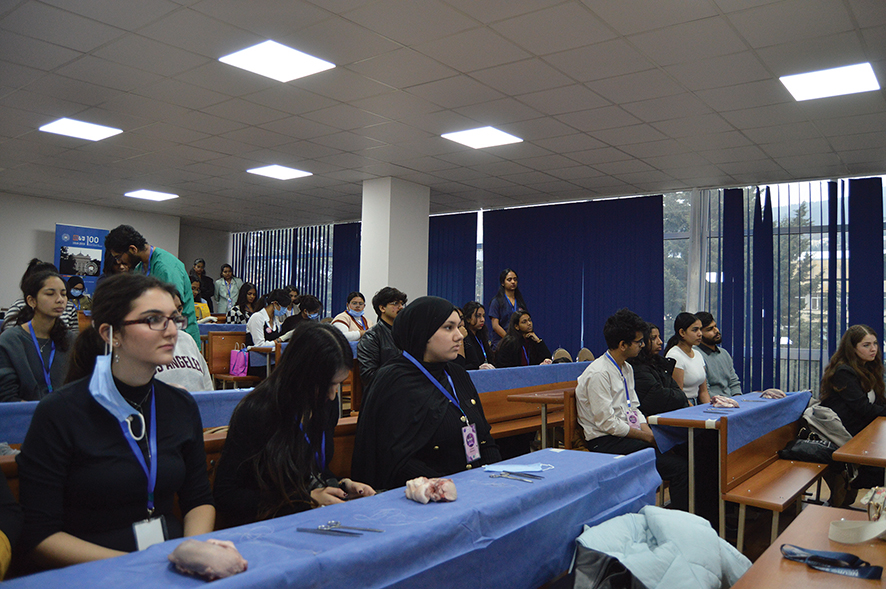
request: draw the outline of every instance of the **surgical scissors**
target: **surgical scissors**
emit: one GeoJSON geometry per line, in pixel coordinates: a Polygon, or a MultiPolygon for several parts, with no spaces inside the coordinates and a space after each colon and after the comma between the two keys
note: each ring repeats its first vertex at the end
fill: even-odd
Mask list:
{"type": "Polygon", "coordinates": [[[516,480],[528,483],[533,483],[534,481],[530,479],[512,475],[511,473],[506,472],[502,472],[497,474],[491,474],[489,478],[505,478],[513,480],[516,480]]]}
{"type": "Polygon", "coordinates": [[[347,526],[342,525],[341,522],[334,520],[329,520],[325,526],[320,526],[320,529],[333,529],[350,530],[354,530],[366,532],[375,532],[380,533],[385,531],[381,529],[366,528],[347,526]]]}

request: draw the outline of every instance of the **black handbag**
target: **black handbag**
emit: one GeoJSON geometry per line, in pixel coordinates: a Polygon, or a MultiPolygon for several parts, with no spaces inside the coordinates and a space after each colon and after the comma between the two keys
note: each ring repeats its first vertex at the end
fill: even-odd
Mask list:
{"type": "Polygon", "coordinates": [[[780,458],[782,459],[825,464],[834,464],[832,457],[834,451],[837,450],[837,446],[830,441],[819,439],[814,439],[811,435],[809,439],[799,439],[793,440],[783,449],[778,452],[780,458]]]}

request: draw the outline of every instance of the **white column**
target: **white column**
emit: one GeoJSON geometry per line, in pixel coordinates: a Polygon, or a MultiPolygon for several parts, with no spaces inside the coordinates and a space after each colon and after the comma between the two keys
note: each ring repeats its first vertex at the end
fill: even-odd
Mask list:
{"type": "Polygon", "coordinates": [[[367,305],[378,290],[386,286],[393,286],[406,293],[410,301],[427,294],[429,201],[430,189],[407,181],[389,177],[364,181],[363,188],[361,242],[361,264],[360,287],[367,300],[367,305]]]}

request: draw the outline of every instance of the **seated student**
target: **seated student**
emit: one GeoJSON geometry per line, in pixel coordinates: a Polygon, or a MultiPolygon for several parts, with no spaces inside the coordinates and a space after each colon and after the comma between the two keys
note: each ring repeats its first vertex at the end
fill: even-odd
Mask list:
{"type": "Polygon", "coordinates": [[[701,343],[695,346],[693,350],[702,352],[704,358],[707,388],[710,396],[716,395],[730,397],[742,394],[740,379],[736,373],[731,355],[724,349],[718,345],[722,340],[721,333],[712,314],[702,311],[695,314],[696,318],[701,322],[701,343]]]}
{"type": "Polygon", "coordinates": [[[480,302],[472,301],[465,304],[462,310],[465,318],[465,324],[467,331],[464,341],[464,347],[466,366],[466,370],[487,369],[495,368],[491,362],[492,352],[487,329],[485,323],[485,308],[480,302]]]}
{"type": "Polygon", "coordinates": [[[195,303],[199,297],[208,306],[211,314],[214,308],[212,298],[215,293],[215,281],[205,273],[205,260],[201,258],[197,258],[194,262],[192,269],[189,275],[192,281],[196,278],[199,284],[199,296],[195,296],[195,303]]]}
{"type": "Polygon", "coordinates": [[[299,291],[296,286],[292,285],[288,285],[283,289],[287,291],[290,298],[290,302],[286,309],[286,316],[287,318],[294,315],[297,315],[300,311],[298,304],[298,298],[300,295],[299,291]]]}
{"type": "MultiPolygon", "coordinates": [[[[886,397],[882,354],[877,333],[867,325],[852,325],[844,334],[823,375],[820,390],[821,405],[833,409],[850,435],[854,436],[859,433],[877,417],[886,416],[886,397]]],[[[852,488],[866,488],[881,485],[884,477],[882,468],[859,466],[859,476],[852,483],[852,488]]]]}
{"type": "Polygon", "coordinates": [[[258,299],[256,286],[252,283],[244,282],[240,290],[238,297],[237,304],[228,311],[226,315],[226,323],[233,324],[246,324],[253,313],[260,309],[262,305],[258,299]]]}
{"type": "Polygon", "coordinates": [[[84,280],[79,276],[71,276],[66,283],[68,300],[63,318],[64,322],[68,325],[71,331],[75,335],[79,333],[79,320],[78,315],[80,311],[90,311],[92,302],[91,297],[86,292],[84,280]]]}
{"type": "Polygon", "coordinates": [[[662,342],[659,328],[651,323],[646,323],[647,330],[644,335],[644,345],[637,356],[631,358],[627,358],[627,362],[632,365],[634,375],[636,392],[640,403],[640,409],[645,416],[656,415],[688,406],[688,401],[682,389],[674,380],[672,376],[675,365],[675,360],[661,356],[662,342]]]}
{"type": "Polygon", "coordinates": [[[547,365],[552,363],[551,353],[543,340],[535,334],[531,317],[527,311],[517,311],[512,314],[506,335],[499,344],[495,359],[495,365],[500,368],[522,366],[547,365]]]}
{"type": "MultiPolygon", "coordinates": [[[[246,344],[251,347],[272,347],[282,334],[281,328],[289,298],[285,290],[281,289],[275,289],[265,297],[265,307],[252,315],[247,323],[246,344]]],[[[249,366],[248,375],[262,378],[268,373],[265,365],[259,366],[249,366]]],[[[268,356],[268,361],[272,361],[273,356],[268,356]]]]}
{"type": "Polygon", "coordinates": [[[371,318],[365,317],[365,299],[361,292],[354,291],[349,294],[347,298],[346,310],[337,315],[333,319],[332,324],[344,334],[348,341],[358,341],[374,324],[371,318]]]}
{"type": "Polygon", "coordinates": [[[420,297],[398,314],[393,327],[394,342],[404,352],[391,360],[377,372],[372,388],[364,398],[358,420],[352,467],[353,476],[376,488],[387,489],[403,486],[408,480],[418,477],[440,477],[501,460],[500,453],[491,434],[476,389],[466,371],[454,362],[462,336],[457,328],[458,316],[453,305],[444,299],[433,297],[420,297]]]}
{"type": "Polygon", "coordinates": [[[169,538],[204,534],[213,530],[215,512],[207,474],[200,412],[191,395],[154,379],[156,368],[171,361],[179,327],[185,325],[174,305],[170,286],[153,277],[127,273],[106,279],[95,292],[91,327],[79,335],[69,383],[43,399],[37,407],[17,461],[19,466],[20,499],[26,518],[20,542],[20,549],[44,567],[58,567],[112,557],[141,548],[134,529],[169,538]],[[183,522],[174,515],[177,496],[183,522]]]}
{"type": "Polygon", "coordinates": [[[674,323],[675,334],[669,339],[665,352],[666,358],[673,358],[676,362],[676,366],[673,372],[673,378],[683,390],[691,405],[706,404],[710,402],[710,396],[707,389],[705,367],[705,361],[702,353],[694,351],[694,346],[701,344],[701,322],[693,314],[682,312],[676,316],[674,323]]]}
{"type": "Polygon", "coordinates": [[[74,337],[61,318],[67,305],[66,286],[59,274],[50,270],[44,270],[28,276],[23,288],[26,304],[16,315],[16,326],[0,334],[0,402],[40,400],[49,393],[63,385],[68,368],[68,358],[74,337]]]}
{"type": "Polygon", "coordinates": [[[300,324],[307,321],[319,321],[322,310],[322,305],[318,299],[312,295],[302,295],[297,297],[295,303],[299,309],[298,313],[285,318],[280,329],[281,336],[289,333],[293,330],[300,324]]]}
{"type": "Polygon", "coordinates": [[[106,279],[113,275],[130,272],[131,268],[125,263],[117,260],[108,254],[104,260],[103,267],[103,271],[96,281],[95,289],[106,279]]]}
{"type": "Polygon", "coordinates": [[[3,480],[0,484],[0,582],[4,578],[10,564],[13,550],[16,546],[22,525],[22,510],[9,488],[7,480],[4,473],[0,472],[0,476],[3,480]]]}
{"type": "MultiPolygon", "coordinates": [[[[168,384],[182,388],[190,392],[209,391],[214,389],[213,381],[204,357],[200,350],[194,343],[192,338],[185,331],[179,331],[176,340],[172,362],[157,367],[155,378],[168,384]]],[[[173,300],[177,313],[182,314],[182,303],[180,295],[176,291],[173,296],[173,300]]]]}
{"type": "Polygon", "coordinates": [[[214,484],[214,491],[220,519],[226,526],[239,525],[295,513],[314,507],[338,503],[348,498],[375,495],[372,487],[344,478],[338,481],[328,468],[334,453],[334,431],[338,418],[338,406],[335,401],[339,384],[347,377],[352,357],[350,346],[338,330],[325,324],[306,322],[296,328],[278,366],[269,377],[242,399],[233,413],[214,484]]]}
{"type": "MultiPolygon", "coordinates": [[[[637,356],[644,344],[645,322],[636,314],[625,308],[607,319],[603,331],[608,351],[593,361],[578,378],[576,396],[578,418],[590,451],[611,454],[628,454],[647,448],[655,448],[655,440],[643,414],[637,409],[640,404],[635,390],[633,369],[626,359],[637,356]]],[[[670,480],[671,507],[684,510],[688,509],[688,465],[687,460],[670,452],[663,454],[656,449],[656,467],[663,480],[670,480]]]]}
{"type": "Polygon", "coordinates": [[[200,280],[191,275],[191,289],[194,300],[196,318],[198,322],[203,319],[210,316],[210,306],[205,299],[201,298],[200,280]]]}
{"type": "MultiPolygon", "coordinates": [[[[49,270],[58,273],[58,270],[53,263],[43,262],[36,258],[30,260],[27,268],[20,281],[19,288],[23,290],[25,282],[31,275],[37,272],[49,270]]],[[[2,330],[3,331],[15,326],[18,312],[26,306],[24,295],[22,298],[17,299],[8,307],[3,319],[2,330]]]]}
{"type": "Polygon", "coordinates": [[[357,358],[360,368],[360,377],[365,396],[378,369],[391,359],[399,355],[400,351],[394,343],[392,332],[392,326],[396,317],[407,301],[407,295],[395,288],[387,286],[383,288],[376,293],[372,300],[373,307],[378,317],[378,323],[366,332],[359,340],[357,348],[357,358]]]}

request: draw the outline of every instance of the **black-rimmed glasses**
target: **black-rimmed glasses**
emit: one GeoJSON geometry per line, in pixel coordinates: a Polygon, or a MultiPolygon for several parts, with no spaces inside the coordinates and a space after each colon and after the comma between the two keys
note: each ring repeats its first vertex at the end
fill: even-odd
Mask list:
{"type": "Polygon", "coordinates": [[[181,315],[170,317],[159,315],[152,315],[140,319],[123,321],[121,325],[146,324],[151,330],[158,331],[165,331],[168,327],[171,320],[178,330],[183,330],[187,325],[187,319],[181,315]]]}

